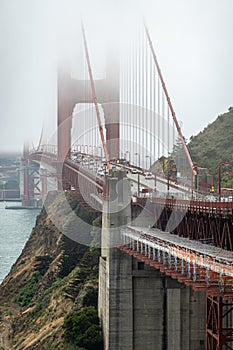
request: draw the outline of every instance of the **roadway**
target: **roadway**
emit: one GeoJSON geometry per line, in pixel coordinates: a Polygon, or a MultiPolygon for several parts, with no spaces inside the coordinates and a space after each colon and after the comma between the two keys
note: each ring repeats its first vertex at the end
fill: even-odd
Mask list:
{"type": "MultiPolygon", "coordinates": [[[[172,197],[182,199],[191,199],[191,192],[188,188],[181,185],[174,184],[170,179],[169,184],[169,191],[168,186],[167,179],[162,177],[156,176],[156,180],[154,176],[150,179],[146,179],[143,172],[138,170],[138,174],[134,174],[130,171],[132,171],[133,167],[123,165],[111,162],[111,168],[116,168],[120,170],[124,170],[127,172],[127,176],[131,183],[131,191],[133,196],[139,195],[140,196],[151,196],[151,195],[162,198],[168,197],[172,197]],[[142,193],[148,189],[153,193],[142,193]]],[[[101,161],[99,158],[91,160],[93,158],[86,158],[77,162],[77,160],[71,159],[68,161],[77,166],[77,165],[94,176],[101,178],[103,178],[106,170],[106,166],[101,161]]]]}

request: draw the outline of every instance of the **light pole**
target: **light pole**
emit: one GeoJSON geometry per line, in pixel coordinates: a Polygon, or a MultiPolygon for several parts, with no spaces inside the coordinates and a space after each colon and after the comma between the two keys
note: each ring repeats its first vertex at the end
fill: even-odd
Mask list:
{"type": "Polygon", "coordinates": [[[126,156],[127,152],[129,155],[128,159],[129,159],[128,161],[130,165],[130,150],[129,152],[128,149],[125,153],[125,158],[126,160],[126,156]]]}
{"type": "Polygon", "coordinates": [[[169,167],[167,171],[167,191],[169,196],[170,184],[170,178],[172,174],[172,172],[176,170],[176,168],[174,167],[169,167]]]}
{"type": "Polygon", "coordinates": [[[148,155],[145,157],[150,159],[150,168],[151,170],[151,165],[152,165],[151,161],[151,157],[152,156],[148,155]]]}
{"type": "Polygon", "coordinates": [[[101,163],[102,161],[102,146],[99,146],[101,153],[101,163]]]}
{"type": "Polygon", "coordinates": [[[219,202],[221,199],[221,166],[224,165],[226,166],[229,165],[231,164],[228,162],[220,162],[218,165],[218,190],[219,202]]]}
{"type": "Polygon", "coordinates": [[[140,167],[140,153],[136,153],[134,154],[138,156],[139,169],[140,167]]]}
{"type": "Polygon", "coordinates": [[[93,145],[92,148],[93,155],[95,158],[96,152],[97,151],[95,151],[97,147],[98,146],[93,145]]]}
{"type": "Polygon", "coordinates": [[[140,174],[138,171],[138,184],[137,182],[138,188],[138,197],[140,194],[140,174]]]}
{"type": "Polygon", "coordinates": [[[170,182],[170,168],[168,169],[167,178],[167,193],[169,196],[170,182]]]}

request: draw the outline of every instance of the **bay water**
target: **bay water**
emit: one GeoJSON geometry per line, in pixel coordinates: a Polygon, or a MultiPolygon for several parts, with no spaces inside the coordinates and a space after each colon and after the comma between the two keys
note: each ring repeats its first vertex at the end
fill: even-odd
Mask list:
{"type": "Polygon", "coordinates": [[[12,202],[8,203],[4,202],[0,202],[0,284],[4,278],[10,271],[12,264],[16,261],[22,250],[31,233],[32,229],[35,225],[37,215],[40,213],[40,209],[19,209],[13,210],[9,209],[5,209],[6,205],[16,206],[20,206],[22,203],[16,203],[12,202]]]}

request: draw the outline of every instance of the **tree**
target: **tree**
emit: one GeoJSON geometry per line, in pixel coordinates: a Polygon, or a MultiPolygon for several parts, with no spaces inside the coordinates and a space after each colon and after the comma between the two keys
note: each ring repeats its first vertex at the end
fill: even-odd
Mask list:
{"type": "Polygon", "coordinates": [[[97,311],[94,307],[90,306],[91,307],[86,307],[79,311],[71,312],[66,316],[64,321],[63,328],[65,329],[64,336],[67,343],[72,345],[73,344],[83,348],[87,350],[101,350],[103,345],[100,324],[97,311]]]}

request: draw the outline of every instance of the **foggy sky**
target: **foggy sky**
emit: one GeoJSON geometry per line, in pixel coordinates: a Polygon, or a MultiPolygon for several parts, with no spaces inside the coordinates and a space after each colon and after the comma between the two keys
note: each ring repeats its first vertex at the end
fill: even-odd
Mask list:
{"type": "Polygon", "coordinates": [[[74,53],[74,61],[80,44],[76,29],[80,26],[79,22],[81,11],[87,27],[97,30],[99,21],[110,29],[112,17],[119,25],[113,34],[123,38],[127,21],[129,29],[131,21],[143,14],[149,28],[155,49],[178,120],[182,122],[182,130],[186,139],[199,132],[219,115],[233,105],[233,47],[232,43],[233,23],[233,0],[177,0],[113,1],[101,0],[97,1],[19,0],[0,0],[0,128],[1,132],[0,143],[0,151],[17,150],[22,150],[24,140],[29,137],[37,145],[44,120],[49,124],[55,125],[56,111],[56,70],[57,56],[63,52],[74,53]]]}

